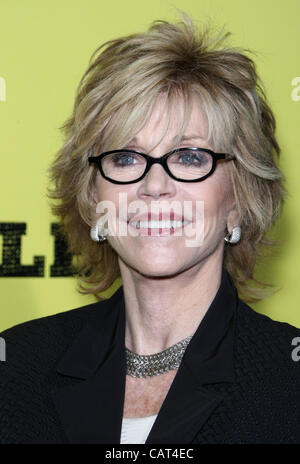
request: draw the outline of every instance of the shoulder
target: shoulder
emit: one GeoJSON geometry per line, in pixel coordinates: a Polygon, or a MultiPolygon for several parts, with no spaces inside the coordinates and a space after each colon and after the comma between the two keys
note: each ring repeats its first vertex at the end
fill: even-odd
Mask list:
{"type": "Polygon", "coordinates": [[[293,339],[300,337],[300,329],[286,322],[277,321],[266,315],[258,312],[239,299],[237,310],[237,318],[236,322],[237,328],[237,335],[246,342],[268,348],[270,353],[273,351],[279,355],[285,353],[287,346],[290,353],[297,340],[293,339]]]}
{"type": "MultiPolygon", "coordinates": [[[[296,404],[300,404],[300,329],[286,322],[276,321],[265,315],[257,312],[239,299],[237,311],[236,326],[235,349],[235,361],[239,379],[253,389],[259,387],[261,396],[265,392],[265,398],[277,397],[279,403],[291,403],[291,407],[296,404]]],[[[300,408],[297,408],[299,417],[300,421],[300,408]]]]}
{"type": "Polygon", "coordinates": [[[69,383],[70,379],[56,373],[57,364],[77,336],[86,325],[97,321],[100,325],[114,305],[117,291],[111,298],[63,312],[25,322],[6,329],[0,335],[5,342],[6,360],[0,362],[0,443],[8,443],[39,442],[41,437],[48,442],[59,442],[66,439],[60,428],[60,422],[51,399],[52,390],[69,383]]]}
{"type": "Polygon", "coordinates": [[[105,318],[105,314],[110,311],[113,304],[120,292],[120,289],[113,294],[111,298],[86,305],[62,312],[24,322],[11,327],[1,332],[0,337],[5,341],[6,361],[0,364],[0,368],[16,367],[16,365],[27,365],[33,362],[42,366],[55,361],[66,350],[68,346],[81,330],[88,322],[92,323],[95,318],[101,322],[101,317],[105,318]]]}
{"type": "Polygon", "coordinates": [[[114,302],[120,293],[118,289],[111,298],[56,314],[21,323],[3,331],[0,335],[5,342],[5,361],[0,361],[0,443],[32,443],[47,442],[52,443],[65,442],[66,438],[52,400],[52,391],[62,386],[72,384],[72,379],[57,374],[56,369],[61,358],[85,326],[95,321],[101,325],[114,306],[114,302]]]}

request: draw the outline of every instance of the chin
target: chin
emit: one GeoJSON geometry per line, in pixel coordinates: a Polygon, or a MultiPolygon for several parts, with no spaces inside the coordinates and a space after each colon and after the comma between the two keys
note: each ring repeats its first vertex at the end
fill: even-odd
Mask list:
{"type": "Polygon", "coordinates": [[[136,266],[135,270],[140,274],[146,277],[151,278],[156,278],[160,279],[165,278],[169,278],[176,275],[180,273],[180,269],[173,267],[172,269],[169,265],[164,268],[160,267],[158,271],[158,269],[157,265],[154,269],[154,267],[143,267],[139,266],[138,269],[136,266]]]}
{"type": "Polygon", "coordinates": [[[176,274],[180,272],[184,267],[183,262],[181,267],[179,264],[178,255],[176,259],[170,259],[170,256],[163,258],[158,256],[156,260],[152,253],[148,260],[145,254],[139,258],[138,252],[131,260],[129,257],[120,257],[125,265],[130,268],[142,275],[150,277],[168,277],[176,274]]]}

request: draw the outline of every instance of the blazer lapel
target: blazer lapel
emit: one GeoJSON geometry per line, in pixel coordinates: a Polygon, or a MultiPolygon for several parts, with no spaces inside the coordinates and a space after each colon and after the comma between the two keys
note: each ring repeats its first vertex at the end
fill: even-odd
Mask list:
{"type": "Polygon", "coordinates": [[[214,393],[208,392],[197,383],[186,365],[182,364],[179,369],[174,379],[167,396],[162,406],[145,443],[148,444],[185,444],[190,443],[219,403],[223,398],[214,393]]]}
{"type": "MultiPolygon", "coordinates": [[[[115,444],[120,443],[126,376],[125,341],[125,308],[122,286],[106,304],[105,312],[101,306],[95,310],[95,317],[82,330],[58,365],[57,371],[62,375],[74,378],[71,384],[52,391],[53,400],[59,414],[66,435],[70,443],[96,443],[115,444]]],[[[224,268],[220,288],[188,346],[176,375],[145,443],[190,443],[222,400],[224,396],[207,389],[205,385],[222,382],[234,382],[233,350],[235,323],[235,308],[238,300],[234,286],[228,273],[224,268]]]]}
{"type": "MultiPolygon", "coordinates": [[[[101,313],[82,329],[79,335],[61,360],[57,368],[57,372],[65,376],[80,379],[71,384],[52,391],[52,397],[60,418],[65,433],[70,443],[119,443],[120,439],[125,388],[126,369],[125,354],[121,347],[125,337],[124,304],[122,300],[108,306],[105,316],[101,313]]],[[[102,312],[101,306],[95,310],[102,312]]],[[[112,298],[116,301],[115,294],[112,298]]],[[[120,289],[116,292],[120,294],[120,289]]]]}

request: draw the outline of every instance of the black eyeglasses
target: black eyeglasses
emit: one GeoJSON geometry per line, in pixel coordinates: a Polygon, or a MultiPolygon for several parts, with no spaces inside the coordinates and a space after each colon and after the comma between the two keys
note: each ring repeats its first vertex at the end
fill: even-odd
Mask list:
{"type": "Polygon", "coordinates": [[[117,184],[128,184],[141,181],[154,163],[160,164],[172,179],[182,182],[196,182],[203,181],[213,173],[216,167],[217,161],[222,159],[229,160],[235,159],[235,156],[224,153],[215,153],[211,150],[204,148],[196,148],[181,148],[173,150],[159,158],[155,158],[146,154],[129,149],[124,149],[109,151],[101,154],[95,157],[88,157],[89,163],[96,163],[103,177],[110,182],[117,184]]]}

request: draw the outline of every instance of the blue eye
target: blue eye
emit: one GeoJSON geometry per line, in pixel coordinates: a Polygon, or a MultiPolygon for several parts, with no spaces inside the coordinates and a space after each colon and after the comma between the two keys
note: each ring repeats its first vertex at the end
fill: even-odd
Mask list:
{"type": "Polygon", "coordinates": [[[133,164],[135,160],[134,159],[134,155],[128,154],[123,154],[119,153],[121,154],[115,154],[113,157],[112,162],[116,165],[125,166],[133,164]]]}
{"type": "Polygon", "coordinates": [[[209,162],[209,156],[207,153],[203,152],[183,151],[185,152],[181,152],[175,153],[172,157],[172,163],[174,162],[182,165],[199,167],[203,166],[207,163],[209,162]]]}
{"type": "Polygon", "coordinates": [[[181,156],[181,160],[185,163],[190,164],[194,164],[199,161],[198,157],[193,154],[185,154],[181,156]]]}
{"type": "Polygon", "coordinates": [[[136,153],[132,152],[115,152],[105,157],[104,162],[106,166],[110,166],[110,168],[123,168],[143,165],[145,164],[145,160],[143,157],[136,153]]]}

